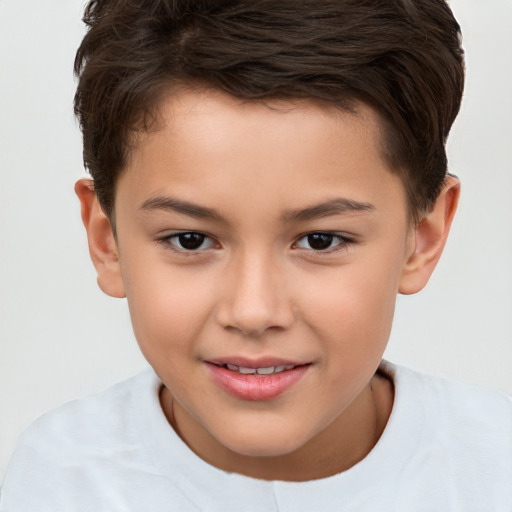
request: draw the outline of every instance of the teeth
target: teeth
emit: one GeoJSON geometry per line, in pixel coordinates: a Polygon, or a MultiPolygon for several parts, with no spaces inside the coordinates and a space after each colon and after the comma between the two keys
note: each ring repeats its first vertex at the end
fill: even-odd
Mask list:
{"type": "Polygon", "coordinates": [[[226,368],[232,371],[235,371],[245,375],[255,375],[253,374],[262,375],[271,375],[275,373],[280,373],[284,371],[293,369],[296,365],[282,365],[273,367],[261,368],[255,368],[241,367],[234,365],[230,364],[226,364],[226,368]]]}
{"type": "Polygon", "coordinates": [[[238,370],[239,373],[244,374],[255,374],[257,370],[253,368],[251,368],[239,367],[238,370]]]}
{"type": "Polygon", "coordinates": [[[256,370],[259,375],[269,375],[273,373],[274,373],[275,367],[270,367],[266,368],[259,368],[256,370]]]}

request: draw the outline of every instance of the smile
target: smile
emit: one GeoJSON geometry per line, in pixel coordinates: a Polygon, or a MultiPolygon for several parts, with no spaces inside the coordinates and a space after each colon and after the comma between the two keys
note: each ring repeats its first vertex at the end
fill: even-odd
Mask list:
{"type": "Polygon", "coordinates": [[[269,365],[267,361],[262,364],[242,364],[234,364],[235,361],[228,363],[220,361],[205,361],[211,379],[223,391],[238,399],[250,401],[265,401],[274,399],[286,393],[301,380],[311,367],[311,364],[277,364],[269,365]]]}
{"type": "Polygon", "coordinates": [[[222,366],[231,371],[237,372],[243,375],[270,375],[280,373],[284,371],[293,369],[297,365],[286,365],[272,366],[264,368],[252,368],[239,366],[231,364],[227,364],[222,366]]]}

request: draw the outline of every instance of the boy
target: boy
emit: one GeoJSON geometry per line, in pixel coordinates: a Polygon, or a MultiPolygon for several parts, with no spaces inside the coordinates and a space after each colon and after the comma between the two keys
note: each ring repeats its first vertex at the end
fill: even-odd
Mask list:
{"type": "Polygon", "coordinates": [[[109,0],[89,3],[85,19],[91,27],[79,50],[75,67],[80,77],[75,106],[84,133],[84,159],[94,181],[80,180],[76,187],[100,288],[110,296],[127,297],[137,341],[153,369],[94,398],[73,402],[38,421],[22,438],[4,482],[1,510],[406,510],[512,510],[512,404],[506,395],[447,384],[380,361],[391,329],[396,293],[414,294],[426,284],[442,251],[457,204],[459,183],[446,173],[445,140],[459,107],[464,78],[458,26],[442,0],[362,2],[358,1],[247,2],[109,0]]]}

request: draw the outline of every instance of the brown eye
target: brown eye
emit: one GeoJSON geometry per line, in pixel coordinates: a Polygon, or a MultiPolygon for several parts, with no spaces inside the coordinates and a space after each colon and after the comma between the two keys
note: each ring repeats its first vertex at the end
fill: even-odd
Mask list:
{"type": "Polygon", "coordinates": [[[173,250],[185,252],[190,251],[200,251],[214,247],[215,247],[215,243],[211,238],[204,234],[199,232],[181,232],[166,237],[161,240],[170,246],[173,250]]]}
{"type": "Polygon", "coordinates": [[[320,233],[314,233],[307,236],[307,240],[309,245],[311,249],[316,250],[323,250],[328,249],[331,245],[333,241],[334,237],[332,234],[320,233]]]}
{"type": "Polygon", "coordinates": [[[345,247],[351,243],[351,240],[341,235],[325,232],[315,232],[304,236],[298,241],[296,245],[298,248],[305,249],[312,251],[327,251],[345,247]]]}
{"type": "Polygon", "coordinates": [[[180,245],[185,249],[190,250],[197,250],[203,243],[206,237],[206,236],[199,233],[191,232],[193,233],[183,233],[177,236],[180,245]]]}

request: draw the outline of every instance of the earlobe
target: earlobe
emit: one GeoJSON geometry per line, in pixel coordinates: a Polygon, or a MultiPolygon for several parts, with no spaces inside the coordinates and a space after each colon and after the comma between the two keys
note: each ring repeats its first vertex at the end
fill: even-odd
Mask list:
{"type": "Polygon", "coordinates": [[[101,207],[96,196],[92,179],[80,179],[75,185],[75,191],[81,203],[81,217],[87,233],[90,256],[96,269],[98,284],[102,291],[110,296],[119,298],[126,297],[121,272],[117,245],[109,219],[101,207]]]}
{"type": "Polygon", "coordinates": [[[414,294],[424,288],[436,266],[444,248],[456,210],[460,193],[460,183],[458,179],[452,176],[448,176],[444,186],[432,209],[414,229],[411,235],[409,255],[403,268],[398,291],[403,294],[414,294]]]}

